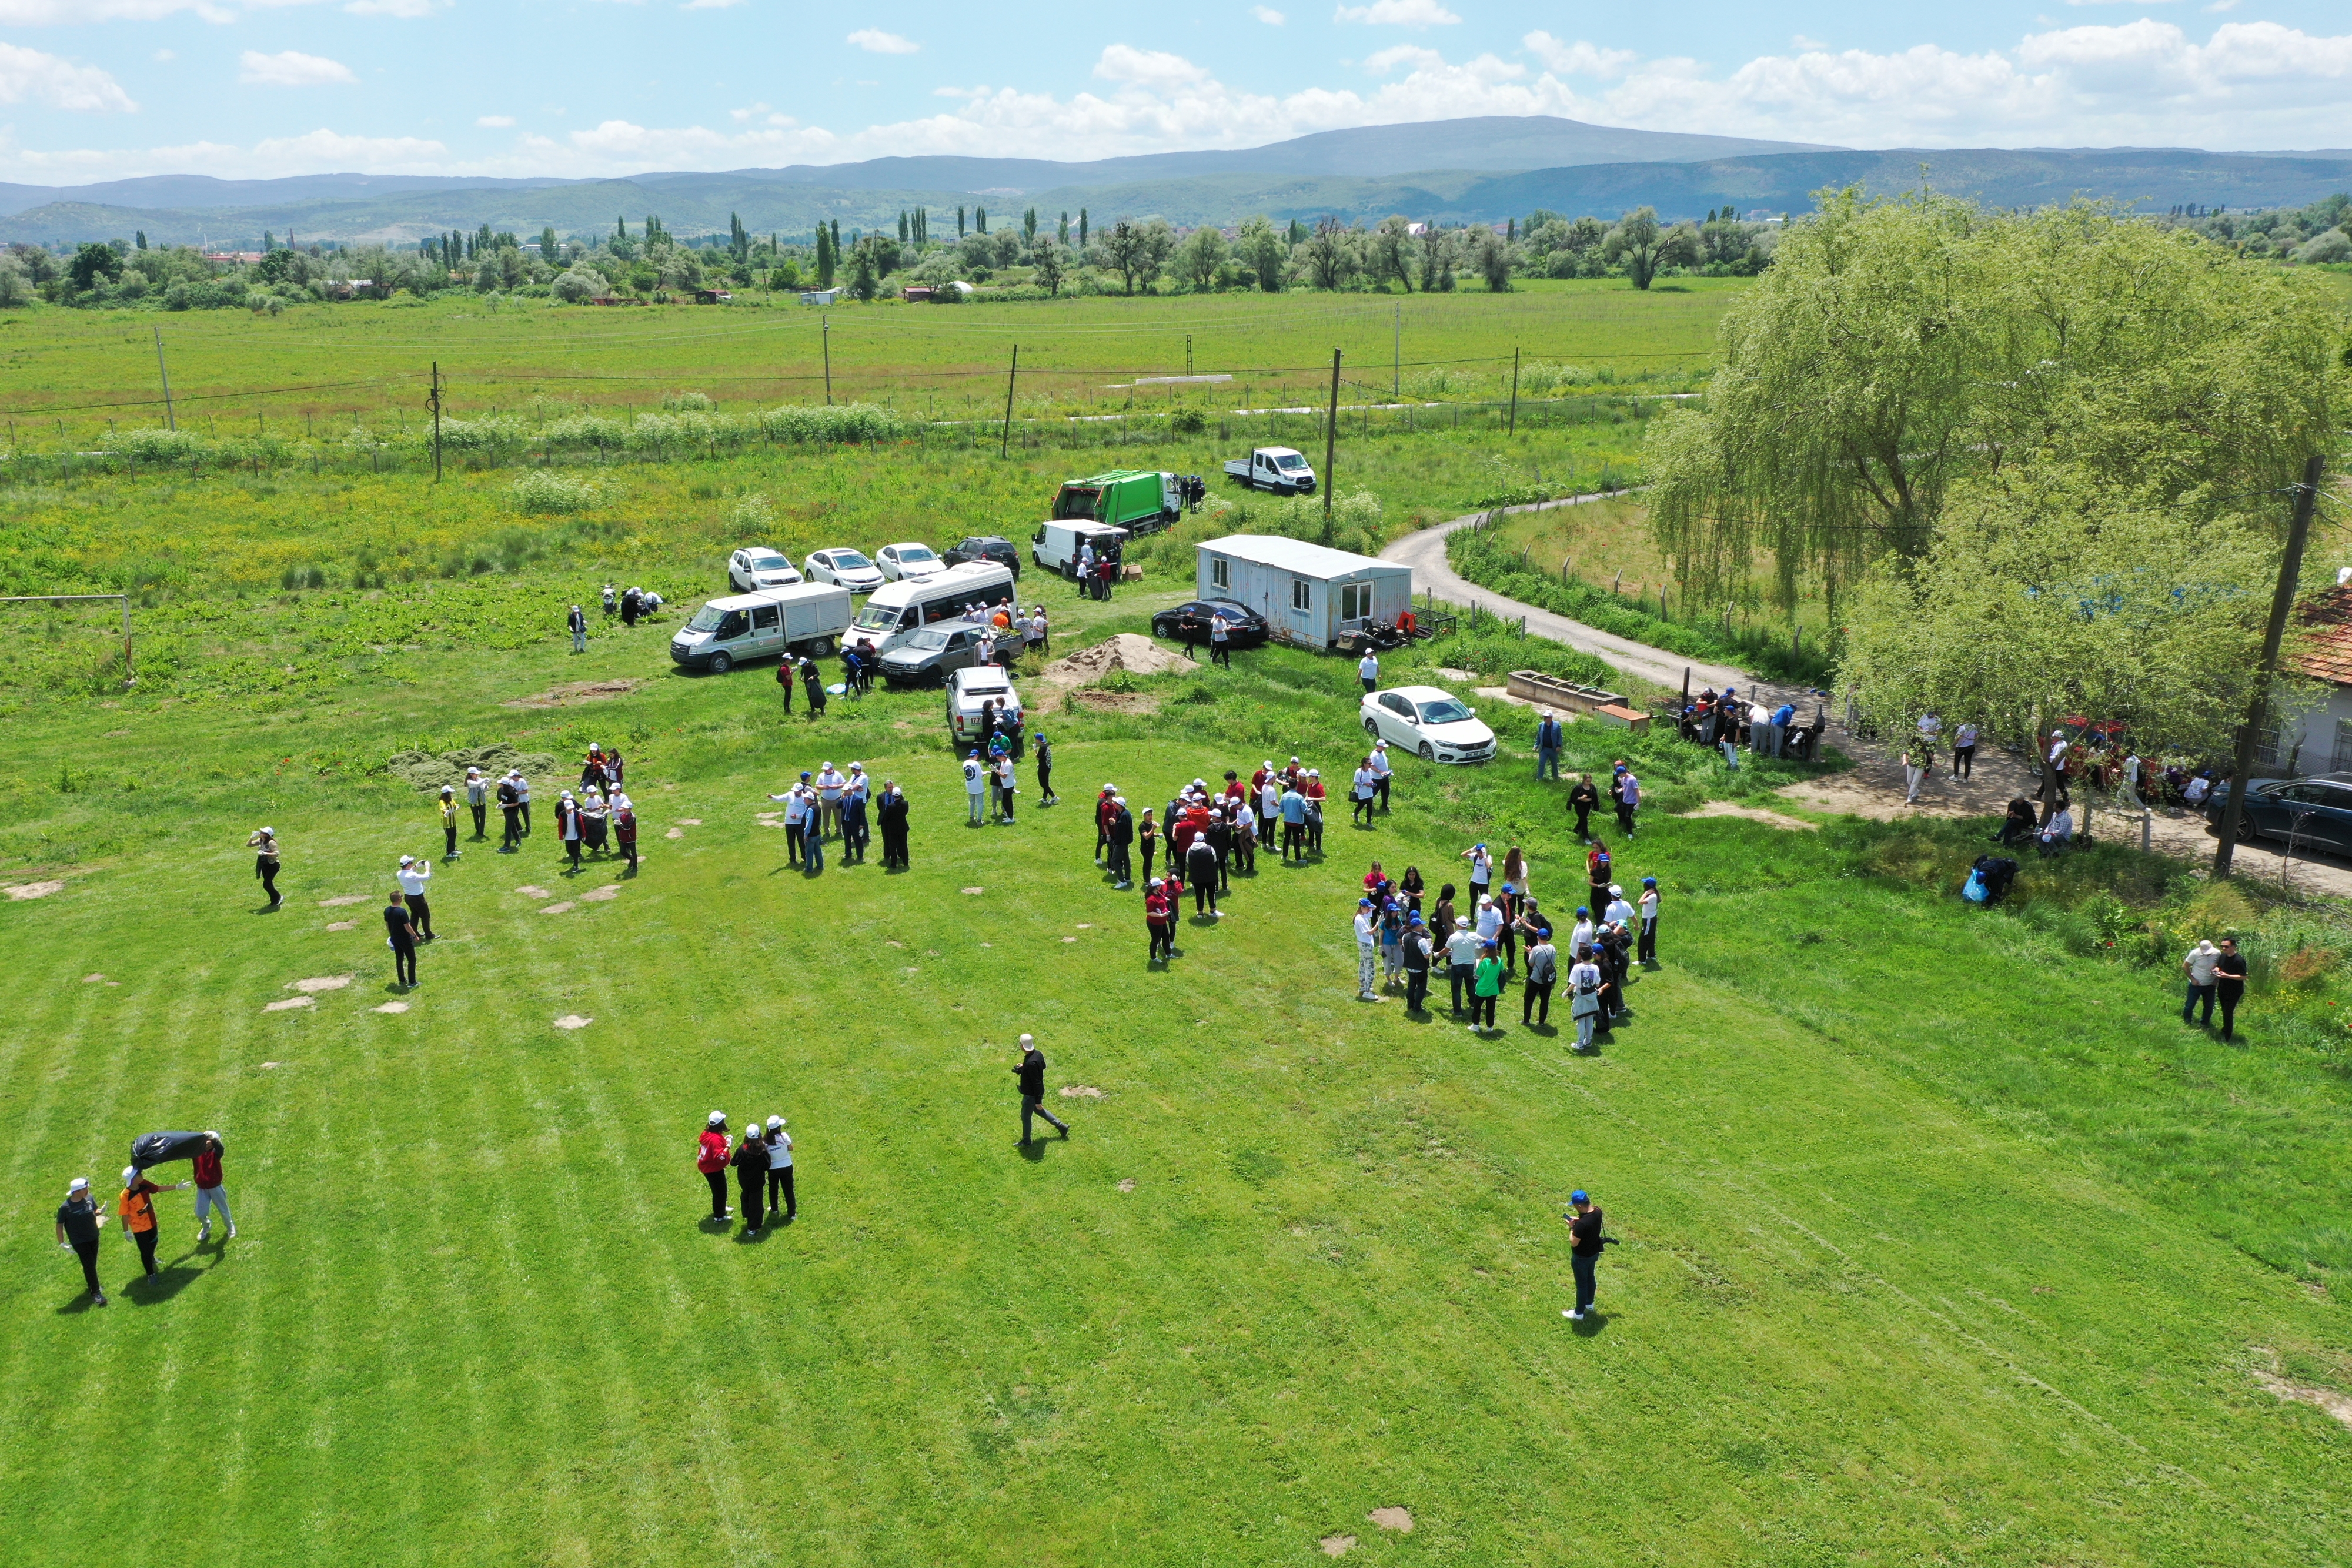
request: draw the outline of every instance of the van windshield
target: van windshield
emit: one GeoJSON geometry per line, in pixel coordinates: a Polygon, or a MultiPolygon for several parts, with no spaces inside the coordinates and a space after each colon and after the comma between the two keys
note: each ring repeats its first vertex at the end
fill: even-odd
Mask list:
{"type": "Polygon", "coordinates": [[[857,628],[871,631],[895,630],[899,623],[902,612],[898,607],[869,601],[854,622],[857,628]]]}
{"type": "Polygon", "coordinates": [[[1282,469],[1287,471],[1298,469],[1307,466],[1303,457],[1296,454],[1287,454],[1276,456],[1275,463],[1282,469]]]}
{"type": "Polygon", "coordinates": [[[720,624],[726,612],[715,604],[706,604],[689,622],[688,630],[706,632],[716,631],[720,624]]]}

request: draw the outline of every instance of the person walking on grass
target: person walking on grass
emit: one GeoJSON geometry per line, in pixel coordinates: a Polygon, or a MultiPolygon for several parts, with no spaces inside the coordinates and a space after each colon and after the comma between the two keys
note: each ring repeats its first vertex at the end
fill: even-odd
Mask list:
{"type": "Polygon", "coordinates": [[[418,984],[416,974],[416,933],[401,890],[395,888],[383,915],[388,934],[388,946],[394,953],[395,963],[395,987],[412,988],[418,984]]]}
{"type": "Polygon", "coordinates": [[[1212,664],[1231,668],[1230,622],[1223,612],[1220,612],[1213,616],[1210,632],[1212,664]]]}
{"type": "Polygon", "coordinates": [[[1549,776],[1554,782],[1559,778],[1559,755],[1564,740],[1564,730],[1550,708],[1538,709],[1538,721],[1535,734],[1535,747],[1537,754],[1536,779],[1542,782],[1549,776]]]}
{"type": "Polygon", "coordinates": [[[582,607],[575,603],[570,607],[567,622],[572,636],[574,654],[585,653],[588,622],[582,607]]]}
{"type": "Polygon", "coordinates": [[[1173,957],[1173,906],[1160,878],[1150,878],[1148,883],[1145,908],[1149,946],[1147,964],[1173,957]]]}
{"type": "Polygon", "coordinates": [[[436,939],[432,927],[430,910],[425,893],[432,873],[431,864],[421,858],[403,855],[396,873],[396,879],[404,894],[419,942],[428,943],[436,939]]]}
{"type": "Polygon", "coordinates": [[[908,806],[906,798],[893,779],[886,779],[877,813],[877,822],[882,833],[885,869],[907,870],[909,864],[908,832],[908,806]]]}
{"type": "Polygon", "coordinates": [[[490,786],[478,767],[468,767],[465,781],[466,796],[472,818],[474,830],[474,841],[487,841],[487,813],[490,786]]]}
{"type": "Polygon", "coordinates": [[[226,1203],[222,1162],[226,1148],[217,1131],[205,1130],[203,1142],[193,1156],[193,1184],[196,1191],[195,1217],[199,1224],[199,1246],[210,1240],[211,1212],[216,1209],[225,1226],[228,1239],[236,1237],[236,1228],[226,1203]]]}
{"type": "Polygon", "coordinates": [[[1573,1322],[1582,1322],[1595,1313],[1597,1264],[1607,1241],[1603,1235],[1603,1211],[1591,1201],[1588,1194],[1580,1188],[1571,1195],[1570,1212],[1564,1217],[1571,1237],[1570,1260],[1576,1286],[1576,1308],[1563,1311],[1563,1316],[1573,1322]]]}
{"type": "Polygon", "coordinates": [[[2247,963],[2233,938],[2225,936],[2219,943],[2219,954],[2214,964],[2214,993],[2220,1006],[2222,1021],[2221,1039],[2224,1043],[2234,1043],[2234,1014],[2242,998],[2248,972],[2247,963]]]}
{"type": "Polygon", "coordinates": [[[989,784],[987,766],[982,761],[980,751],[975,748],[970,752],[962,766],[962,769],[968,800],[969,826],[977,828],[983,825],[984,804],[989,784]]]}
{"type": "Polygon", "coordinates": [[[80,1263],[88,1294],[93,1305],[102,1307],[110,1304],[100,1284],[97,1267],[100,1230],[106,1219],[92,1198],[89,1179],[76,1176],[70,1183],[66,1199],[57,1211],[57,1238],[59,1247],[73,1253],[80,1263]]]}
{"type": "Polygon", "coordinates": [[[1570,968],[1568,978],[1571,1017],[1577,1030],[1576,1051],[1589,1052],[1607,1005],[1605,976],[1594,959],[1592,946],[1586,941],[1575,945],[1576,962],[1570,968]]]}
{"type": "Polygon", "coordinates": [[[1954,736],[1951,775],[1955,779],[1966,779],[1971,777],[1973,758],[1979,739],[1979,727],[1971,722],[1964,722],[1958,728],[1954,736]]]}
{"type": "Polygon", "coordinates": [[[635,876],[639,865],[637,848],[638,825],[630,799],[623,793],[616,798],[616,807],[613,820],[613,829],[616,845],[626,860],[628,873],[635,876]]]}
{"type": "Polygon", "coordinates": [[[793,1170],[793,1143],[782,1115],[771,1114],[767,1120],[764,1140],[767,1156],[766,1209],[771,1218],[782,1214],[775,1223],[789,1224],[794,1221],[797,1210],[793,1170]]]}
{"type": "Polygon", "coordinates": [[[499,853],[518,853],[522,836],[520,796],[514,779],[510,777],[501,777],[496,788],[496,797],[501,811],[503,822],[502,840],[499,853]]]}
{"type": "Polygon", "coordinates": [[[1580,774],[1577,781],[1571,788],[1567,798],[1567,809],[1576,816],[1575,831],[1580,842],[1591,844],[1590,815],[1599,806],[1600,795],[1588,772],[1580,774]]]}
{"type": "Polygon", "coordinates": [[[1368,829],[1373,826],[1373,808],[1378,790],[1378,778],[1370,767],[1370,759],[1368,756],[1354,772],[1351,783],[1351,827],[1359,821],[1368,829]]]}
{"type": "Polygon", "coordinates": [[[731,1217],[727,1202],[727,1175],[732,1153],[726,1114],[714,1109],[708,1116],[705,1129],[698,1134],[696,1155],[696,1167],[705,1179],[709,1192],[712,1221],[724,1222],[731,1217]]]}
{"type": "Polygon", "coordinates": [[[1370,898],[1360,898],[1353,924],[1356,939],[1359,968],[1359,991],[1356,999],[1361,1003],[1382,1000],[1374,991],[1380,930],[1380,918],[1370,898]]]}
{"type": "Polygon", "coordinates": [[[1045,733],[1040,729],[1033,737],[1033,753],[1035,764],[1040,810],[1058,803],[1058,797],[1053,789],[1051,782],[1052,760],[1051,745],[1045,733]]]}
{"type": "Polygon", "coordinates": [[[1535,932],[1526,951],[1526,976],[1523,989],[1523,1028],[1530,1024],[1548,1027],[1549,1000],[1559,976],[1558,955],[1549,930],[1535,932]]]}
{"type": "Polygon", "coordinates": [[[1473,979],[1473,1032],[1492,1032],[1496,1029],[1496,1015],[1506,970],[1496,941],[1482,941],[1473,979]]]}
{"type": "Polygon", "coordinates": [[[567,789],[560,792],[557,807],[557,824],[560,842],[570,861],[569,874],[576,874],[582,868],[582,856],[584,831],[578,805],[571,792],[567,789]]]}
{"type": "Polygon", "coordinates": [[[768,1176],[768,1149],[760,1135],[756,1117],[736,1146],[730,1162],[736,1172],[740,1207],[746,1220],[746,1235],[757,1235],[762,1228],[764,1215],[762,1197],[768,1176]]]}
{"type": "Polygon", "coordinates": [[[280,847],[272,828],[264,825],[249,836],[247,847],[256,851],[256,876],[262,882],[270,910],[282,906],[283,899],[274,884],[280,867],[280,847]]]}
{"type": "Polygon", "coordinates": [[[1640,800],[1640,787],[1638,779],[1627,765],[1621,761],[1613,790],[1617,818],[1622,834],[1628,840],[1635,838],[1635,820],[1640,800]]]}
{"type": "Polygon", "coordinates": [[[122,1173],[123,1189],[118,1199],[117,1211],[138,1248],[144,1274],[151,1277],[157,1275],[156,1253],[158,1224],[152,1199],[158,1192],[185,1190],[191,1184],[184,1182],[166,1187],[154,1183],[135,1166],[127,1166],[122,1173]]]}
{"type": "Polygon", "coordinates": [[[1376,653],[1368,648],[1359,663],[1358,671],[1363,692],[1368,695],[1373,692],[1379,685],[1380,664],[1376,653]]]}
{"type": "Polygon", "coordinates": [[[1065,1141],[1069,1137],[1070,1128],[1044,1106],[1045,1081],[1047,1063],[1031,1034],[1024,1033],[1018,1038],[1022,1055],[1012,1070],[1017,1080],[1022,1103],[1022,1145],[1025,1147],[1032,1140],[1032,1116],[1040,1117],[1058,1130],[1065,1141]]]}
{"type": "Polygon", "coordinates": [[[1384,813],[1391,810],[1391,789],[1393,769],[1386,739],[1377,740],[1367,761],[1367,766],[1373,774],[1381,810],[1384,813]]]}
{"type": "Polygon", "coordinates": [[[2188,979],[2187,996],[2182,1011],[2183,1023],[2198,1022],[2203,1027],[2210,1027],[2215,997],[2215,977],[2221,951],[2210,940],[2201,940],[2191,948],[2182,962],[2182,969],[2188,979]],[[2201,1001],[2204,1016],[2200,1019],[2192,1017],[2201,1001]]]}

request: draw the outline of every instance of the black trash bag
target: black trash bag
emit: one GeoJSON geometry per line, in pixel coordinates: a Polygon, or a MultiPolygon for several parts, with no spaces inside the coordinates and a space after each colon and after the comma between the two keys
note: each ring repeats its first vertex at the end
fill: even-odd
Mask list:
{"type": "Polygon", "coordinates": [[[205,1134],[194,1131],[158,1131],[141,1135],[132,1144],[131,1164],[142,1170],[175,1160],[192,1159],[204,1145],[205,1134]]]}

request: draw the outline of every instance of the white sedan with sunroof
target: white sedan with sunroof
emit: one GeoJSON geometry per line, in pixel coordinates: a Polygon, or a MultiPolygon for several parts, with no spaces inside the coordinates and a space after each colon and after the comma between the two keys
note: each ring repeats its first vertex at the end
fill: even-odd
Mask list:
{"type": "Polygon", "coordinates": [[[877,552],[877,566],[885,577],[894,580],[923,579],[946,570],[946,563],[928,546],[917,541],[908,541],[885,546],[877,552]]]}
{"type": "Polygon", "coordinates": [[[1425,685],[1409,685],[1372,692],[1362,697],[1360,711],[1364,730],[1376,740],[1385,740],[1430,762],[1465,763],[1490,760],[1496,754],[1496,734],[1456,697],[1443,689],[1425,685]]]}

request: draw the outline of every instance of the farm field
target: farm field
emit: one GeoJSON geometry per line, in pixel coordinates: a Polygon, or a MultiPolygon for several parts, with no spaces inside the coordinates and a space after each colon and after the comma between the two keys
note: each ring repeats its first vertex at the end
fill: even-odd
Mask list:
{"type": "MultiPolygon", "coordinates": [[[[1107,779],[1155,803],[1182,780],[1296,751],[1332,772],[1358,743],[1350,669],[1286,651],[1244,653],[1236,669],[1136,683],[1157,712],[1045,711],[1068,804],[969,830],[929,692],[781,719],[764,668],[711,680],[669,674],[659,625],[591,643],[399,651],[333,689],[228,701],[84,700],[47,706],[0,770],[10,882],[61,881],[52,895],[0,903],[0,1112],[19,1243],[0,1270],[1,1520],[14,1563],[109,1561],[156,1542],[218,1562],[1308,1563],[1348,1536],[1359,1563],[2321,1562],[2337,1553],[2352,1432],[2265,1381],[2347,1388],[2345,1081],[2333,1059],[2267,1032],[2258,998],[2242,1051],[2179,1027],[2166,977],[2079,955],[2037,909],[1969,914],[1941,891],[1963,831],[1675,817],[1710,796],[1759,800],[1794,770],[1638,741],[1653,804],[1620,872],[1662,879],[1664,962],[1599,1056],[1516,1023],[1495,1038],[1354,1000],[1348,913],[1367,859],[1442,871],[1472,838],[1524,843],[1556,912],[1575,883],[1559,786],[1531,782],[1519,715],[1494,767],[1436,775],[1409,761],[1376,831],[1331,826],[1322,861],[1236,878],[1223,923],[1186,920],[1172,968],[1147,970],[1137,904],[1092,866],[1086,799],[1107,779]],[[623,744],[646,826],[644,873],[563,875],[545,823],[519,857],[477,844],[439,875],[420,989],[395,997],[372,913],[396,854],[438,848],[425,798],[382,765],[418,738],[572,756],[591,737],[623,744]],[[184,1193],[163,1198],[166,1273],[150,1289],[110,1226],[101,1263],[116,1305],[86,1311],[47,1219],[68,1175],[109,1181],[138,1131],[220,1126],[240,1239],[196,1250],[184,1193]],[[793,872],[755,815],[791,773],[856,756],[914,796],[913,870],[793,872]],[[792,1118],[801,1220],[752,1239],[710,1228],[690,1141],[710,1107],[792,1118]],[[1559,1208],[1580,1185],[1612,1215],[1597,1322],[1572,1327],[1559,1208]],[[1010,1042],[1027,1029],[1046,1050],[1074,1137],[1019,1150],[1010,1042]],[[243,840],[263,820],[286,840],[285,910],[260,915],[243,840]],[[507,706],[566,681],[638,681],[610,702],[554,709],[507,706]],[[308,1008],[265,1011],[299,979],[348,976],[308,1008]]],[[[1171,593],[1069,609],[1060,646],[1129,629],[1171,593]]],[[[1491,675],[1524,651],[1475,642],[1419,651],[1491,675]]],[[[1570,766],[1606,766],[1612,737],[1576,726],[1570,766]]]]}
{"type": "Polygon", "coordinates": [[[665,391],[693,387],[730,407],[825,401],[828,351],[835,401],[878,401],[912,418],[999,418],[1013,345],[1021,345],[1021,413],[1049,417],[1167,405],[1176,396],[1209,410],[1323,402],[1335,346],[1344,352],[1343,402],[1384,402],[1399,390],[1433,400],[1507,395],[1512,355],[1580,370],[1583,385],[1687,391],[1716,355],[1715,324],[1746,280],[1689,278],[1640,294],[1618,281],[1529,283],[1503,297],[1469,290],[1430,296],[1223,295],[992,303],[951,308],[888,303],[816,309],[797,306],[602,309],[464,298],[301,307],[276,318],[238,312],[44,311],[0,316],[0,409],[14,449],[52,451],[91,447],[110,429],[164,423],[154,334],[160,329],[184,428],[287,434],[418,423],[433,362],[439,362],[453,414],[518,410],[535,398],[602,406],[656,406],[665,391]],[[1221,388],[1132,387],[1135,376],[1232,374],[1221,388]]]}

